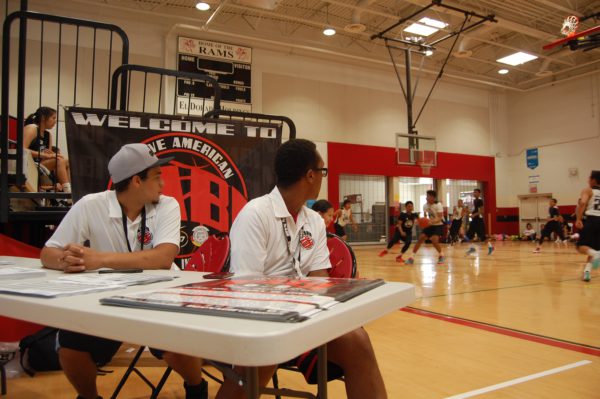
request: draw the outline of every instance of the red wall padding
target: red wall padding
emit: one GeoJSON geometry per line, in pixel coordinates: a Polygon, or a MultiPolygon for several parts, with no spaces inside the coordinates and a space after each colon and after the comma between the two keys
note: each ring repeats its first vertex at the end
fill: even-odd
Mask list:
{"type": "Polygon", "coordinates": [[[486,201],[487,212],[491,214],[491,222],[492,232],[496,232],[496,197],[495,174],[495,162],[493,157],[438,152],[438,166],[431,169],[431,173],[427,176],[423,175],[420,166],[397,165],[396,152],[395,147],[385,147],[349,144],[329,142],[327,155],[329,172],[328,187],[328,197],[332,204],[339,204],[339,178],[341,174],[373,175],[393,177],[399,176],[412,177],[424,177],[477,180],[483,182],[483,196],[486,201]]]}
{"type": "MultiPolygon", "coordinates": [[[[0,341],[5,342],[11,342],[18,341],[25,336],[40,330],[44,326],[24,321],[0,316],[0,341]]],[[[5,256],[15,256],[31,258],[39,258],[40,254],[40,249],[21,242],[4,235],[0,234],[0,255],[5,256]]]]}

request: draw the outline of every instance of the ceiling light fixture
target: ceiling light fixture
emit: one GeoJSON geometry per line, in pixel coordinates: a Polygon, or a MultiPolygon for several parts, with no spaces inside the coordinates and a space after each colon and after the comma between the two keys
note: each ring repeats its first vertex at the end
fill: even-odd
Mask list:
{"type": "Polygon", "coordinates": [[[536,59],[539,57],[523,52],[518,52],[496,60],[498,62],[514,66],[520,65],[536,59]]]}
{"type": "Polygon", "coordinates": [[[438,31],[439,29],[432,27],[431,27],[417,23],[414,23],[403,30],[406,32],[416,34],[423,36],[429,36],[438,31]]]}
{"type": "Polygon", "coordinates": [[[419,19],[418,23],[414,23],[403,30],[406,32],[416,34],[423,36],[429,36],[448,26],[449,25],[444,22],[426,17],[419,19]]]}
{"type": "Polygon", "coordinates": [[[498,73],[502,75],[505,75],[509,73],[509,70],[507,69],[502,69],[498,70],[498,73]]]}
{"type": "Polygon", "coordinates": [[[336,30],[335,29],[330,27],[327,27],[323,30],[323,34],[327,36],[332,36],[336,34],[336,30]]]}
{"type": "Polygon", "coordinates": [[[429,56],[428,57],[432,55],[433,55],[433,50],[429,49],[428,49],[424,51],[425,56],[429,56]]]}
{"type": "Polygon", "coordinates": [[[329,20],[329,16],[328,12],[329,8],[329,5],[327,5],[326,8],[326,26],[324,30],[323,29],[323,34],[326,36],[332,36],[336,34],[336,30],[331,26],[330,25],[329,20]]]}
{"type": "Polygon", "coordinates": [[[202,11],[206,11],[210,9],[210,4],[206,3],[208,2],[198,1],[195,7],[199,10],[202,11]]]}
{"type": "Polygon", "coordinates": [[[437,20],[425,17],[419,20],[419,22],[429,26],[434,27],[440,29],[442,29],[448,26],[448,24],[442,21],[437,20]]]}

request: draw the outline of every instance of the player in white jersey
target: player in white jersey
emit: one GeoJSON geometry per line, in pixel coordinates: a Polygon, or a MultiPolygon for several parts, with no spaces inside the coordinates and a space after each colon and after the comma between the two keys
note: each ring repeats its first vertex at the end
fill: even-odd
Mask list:
{"type": "Polygon", "coordinates": [[[336,235],[340,236],[343,240],[347,240],[347,234],[345,229],[348,224],[352,224],[354,231],[356,231],[356,223],[354,220],[351,209],[352,203],[349,199],[344,200],[341,208],[334,212],[334,216],[335,220],[334,225],[336,235]]]}
{"type": "Polygon", "coordinates": [[[578,205],[576,215],[576,226],[580,233],[579,239],[577,243],[577,248],[580,253],[587,255],[587,262],[584,269],[583,278],[584,281],[590,281],[592,269],[597,269],[600,265],[600,170],[595,170],[591,172],[589,180],[589,186],[582,191],[580,203],[578,205]]]}
{"type": "Polygon", "coordinates": [[[427,201],[423,208],[424,216],[429,217],[429,226],[423,229],[420,234],[419,239],[413,249],[413,253],[405,263],[409,265],[414,264],[414,257],[422,244],[428,239],[429,239],[438,252],[438,264],[444,263],[444,256],[439,242],[440,238],[443,234],[443,207],[441,202],[437,201],[437,193],[433,190],[428,190],[426,194],[426,199],[427,201]]]}

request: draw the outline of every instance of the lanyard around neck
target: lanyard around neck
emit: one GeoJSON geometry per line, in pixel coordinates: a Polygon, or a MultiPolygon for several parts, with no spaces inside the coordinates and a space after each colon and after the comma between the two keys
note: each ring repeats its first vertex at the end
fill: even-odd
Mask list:
{"type": "Polygon", "coordinates": [[[286,247],[288,254],[292,256],[292,266],[298,278],[305,278],[300,268],[301,256],[301,249],[300,238],[304,229],[303,227],[298,235],[298,242],[293,254],[291,250],[291,235],[290,235],[286,219],[282,218],[281,220],[284,233],[286,237],[286,247]]]}
{"type": "MultiPolygon", "coordinates": [[[[141,213],[142,218],[141,227],[141,241],[140,239],[141,249],[139,250],[143,250],[144,244],[145,235],[146,227],[146,216],[145,205],[141,213]]],[[[121,206],[122,212],[122,220],[125,239],[129,252],[133,252],[131,248],[130,243],[128,238],[127,217],[122,207],[121,206]]],[[[136,236],[137,239],[137,233],[136,236]]]]}

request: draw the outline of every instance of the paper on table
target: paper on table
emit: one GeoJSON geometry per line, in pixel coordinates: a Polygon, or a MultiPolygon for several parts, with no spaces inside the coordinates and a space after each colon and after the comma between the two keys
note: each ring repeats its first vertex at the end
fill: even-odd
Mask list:
{"type": "Polygon", "coordinates": [[[125,285],[93,284],[88,284],[74,283],[66,281],[54,280],[36,280],[32,281],[23,281],[0,285],[0,293],[9,294],[31,296],[50,298],[57,297],[84,294],[102,291],[112,290],[125,288],[125,285]]]}
{"type": "Polygon", "coordinates": [[[36,269],[12,266],[8,267],[4,266],[0,266],[0,280],[19,279],[46,277],[46,272],[41,269],[36,269]]]}
{"type": "Polygon", "coordinates": [[[136,285],[143,285],[158,282],[169,281],[173,280],[174,277],[166,275],[160,275],[137,273],[133,274],[119,273],[102,274],[94,273],[86,273],[82,274],[71,274],[62,276],[57,279],[61,281],[82,284],[96,284],[119,285],[127,286],[136,285]]]}

